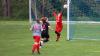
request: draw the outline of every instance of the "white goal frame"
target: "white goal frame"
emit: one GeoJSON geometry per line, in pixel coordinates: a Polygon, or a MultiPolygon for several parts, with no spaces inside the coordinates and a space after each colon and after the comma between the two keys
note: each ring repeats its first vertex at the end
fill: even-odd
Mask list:
{"type": "Polygon", "coordinates": [[[67,38],[66,36],[67,40],[70,40],[70,36],[71,38],[70,33],[70,25],[69,27],[70,21],[69,17],[70,15],[69,16],[70,10],[70,4],[71,0],[67,0],[67,38]]]}

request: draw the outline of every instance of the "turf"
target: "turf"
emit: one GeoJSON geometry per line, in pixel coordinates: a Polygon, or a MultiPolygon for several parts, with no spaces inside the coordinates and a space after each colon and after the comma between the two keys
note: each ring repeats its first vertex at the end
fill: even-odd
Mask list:
{"type": "Polygon", "coordinates": [[[100,28],[100,23],[82,23],[78,24],[79,23],[75,24],[74,23],[73,29],[74,27],[74,38],[78,38],[91,39],[100,40],[100,33],[99,35],[100,31],[99,32],[100,28]]]}
{"type": "MultiPolygon", "coordinates": [[[[74,40],[74,39],[70,41],[66,41],[66,25],[65,23],[63,29],[62,33],[62,37],[60,41],[58,42],[55,41],[55,36],[56,38],[54,31],[50,31],[50,40],[49,42],[45,44],[45,46],[41,48],[41,53],[40,55],[36,54],[34,54],[32,55],[31,50],[31,48],[33,43],[32,34],[30,30],[29,32],[29,25],[28,21],[0,21],[0,56],[95,56],[100,56],[100,45],[99,41],[87,40],[76,40],[78,39],[74,40]]],[[[54,26],[55,25],[51,26],[54,27],[54,26]]],[[[82,28],[81,26],[80,28],[82,28]]],[[[82,34],[81,32],[80,34],[82,34]]]]}

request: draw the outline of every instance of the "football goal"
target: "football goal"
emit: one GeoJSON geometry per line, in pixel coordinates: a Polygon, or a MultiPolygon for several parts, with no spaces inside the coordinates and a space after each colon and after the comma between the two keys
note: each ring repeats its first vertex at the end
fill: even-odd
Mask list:
{"type": "Polygon", "coordinates": [[[100,26],[100,1],[98,0],[71,0],[69,7],[69,37],[67,38],[72,39],[77,39],[92,40],[100,40],[100,28],[99,30],[100,26]]]}
{"type": "Polygon", "coordinates": [[[66,21],[67,24],[65,25],[67,26],[66,33],[67,36],[65,36],[67,40],[76,39],[92,40],[100,40],[100,1],[98,0],[29,0],[29,19],[30,23],[35,20],[35,19],[40,18],[43,16],[45,16],[49,18],[48,20],[50,21],[54,21],[55,20],[53,16],[52,15],[53,10],[56,10],[58,12],[60,10],[64,11],[63,12],[63,21],[66,21]]]}

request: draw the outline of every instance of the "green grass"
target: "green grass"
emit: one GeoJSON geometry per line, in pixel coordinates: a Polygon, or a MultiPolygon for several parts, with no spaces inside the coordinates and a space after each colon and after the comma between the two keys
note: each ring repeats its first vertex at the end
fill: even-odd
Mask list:
{"type": "Polygon", "coordinates": [[[87,23],[82,23],[78,24],[74,24],[73,28],[75,29],[74,32],[74,38],[83,38],[88,39],[86,38],[91,39],[95,39],[100,40],[100,30],[99,32],[100,28],[100,23],[88,24],[90,23],[85,24],[87,23]]]}
{"type": "MultiPolygon", "coordinates": [[[[32,34],[30,30],[29,32],[29,25],[28,21],[0,21],[0,56],[32,56],[31,51],[31,48],[33,43],[32,34]]],[[[55,41],[55,36],[56,38],[54,31],[50,31],[50,42],[49,42],[42,48],[41,49],[41,55],[35,54],[33,56],[100,56],[100,45],[99,41],[87,40],[76,40],[66,41],[66,26],[65,24],[62,32],[62,37],[60,41],[58,42],[55,41]]],[[[52,27],[54,27],[53,25],[52,27]]]]}

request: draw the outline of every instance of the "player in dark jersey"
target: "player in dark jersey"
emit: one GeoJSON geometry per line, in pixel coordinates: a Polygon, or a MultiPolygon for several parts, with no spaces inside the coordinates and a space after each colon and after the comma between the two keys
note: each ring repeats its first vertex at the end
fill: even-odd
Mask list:
{"type": "Polygon", "coordinates": [[[50,25],[48,21],[48,18],[47,17],[43,17],[41,18],[42,26],[42,31],[41,35],[42,39],[41,37],[40,47],[41,47],[45,44],[44,43],[49,41],[49,36],[50,38],[49,33],[49,29],[53,30],[50,25]]]}
{"type": "Polygon", "coordinates": [[[42,23],[42,31],[41,36],[43,40],[43,42],[48,42],[49,40],[49,29],[50,25],[47,21],[47,18],[46,17],[42,17],[41,19],[42,23]]]}
{"type": "Polygon", "coordinates": [[[43,40],[43,42],[48,42],[49,40],[49,28],[50,24],[46,21],[48,19],[46,17],[42,17],[41,21],[42,19],[42,31],[41,36],[43,40]]]}

